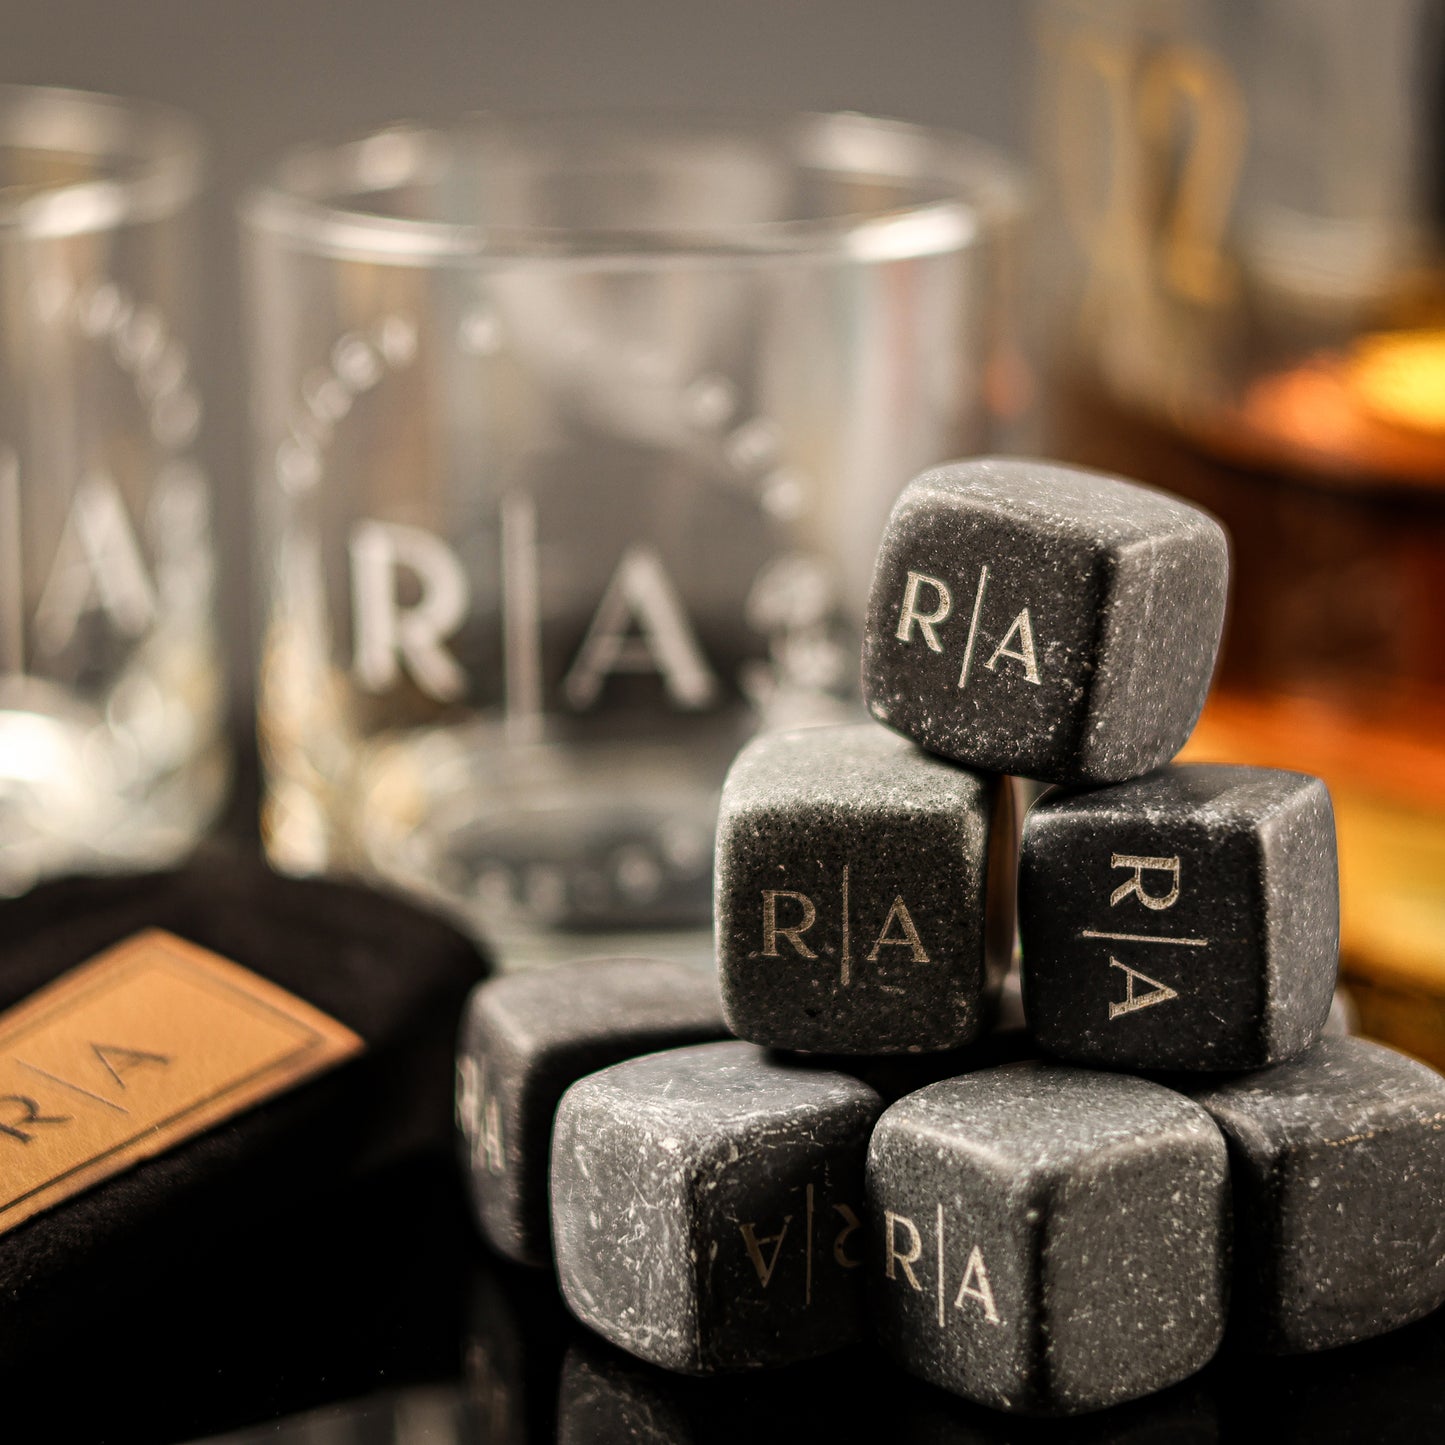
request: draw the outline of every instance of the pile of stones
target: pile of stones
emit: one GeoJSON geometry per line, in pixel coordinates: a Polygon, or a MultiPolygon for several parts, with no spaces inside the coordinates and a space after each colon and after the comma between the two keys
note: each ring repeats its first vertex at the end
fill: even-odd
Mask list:
{"type": "Polygon", "coordinates": [[[927,471],[902,492],[881,544],[865,632],[862,685],[874,722],[761,736],[740,753],[724,786],[716,858],[717,979],[664,961],[596,960],[489,981],[472,998],[460,1045],[458,1112],[482,1231],[509,1258],[555,1268],[571,1312],[614,1344],[662,1367],[697,1375],[790,1363],[872,1336],[910,1372],[994,1408],[1048,1415],[1092,1410],[1163,1388],[1204,1366],[1229,1328],[1243,1347],[1278,1353],[1323,1349],[1393,1329],[1445,1301],[1445,1080],[1423,1064],[1360,1038],[1324,1036],[1339,960],[1334,816],[1324,784],[1300,773],[1171,761],[1197,722],[1216,656],[1227,594],[1227,540],[1212,518],[1165,494],[1113,478],[1032,461],[983,459],[927,471]],[[1025,1028],[999,1028],[997,999],[1018,935],[1025,1028]],[[1055,784],[1016,824],[1011,776],[1055,784]]]}

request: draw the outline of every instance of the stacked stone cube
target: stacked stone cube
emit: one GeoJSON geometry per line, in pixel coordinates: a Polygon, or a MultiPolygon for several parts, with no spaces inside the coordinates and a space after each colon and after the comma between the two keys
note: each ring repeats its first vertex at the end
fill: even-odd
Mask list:
{"type": "Polygon", "coordinates": [[[1229,1325],[1249,1347],[1280,1352],[1326,1348],[1401,1325],[1445,1301],[1445,1083],[1427,1066],[1357,1038],[1324,1038],[1338,967],[1338,888],[1331,801],[1318,779],[1270,769],[1171,763],[1198,719],[1215,660],[1227,592],[1227,542],[1215,521],[1181,501],[1122,480],[1038,462],[985,459],[930,470],[903,491],[882,540],[865,630],[862,688],[874,722],[761,736],[739,754],[723,791],[715,870],[718,985],[659,964],[610,964],[482,985],[462,1039],[460,1112],[484,1231],[516,1259],[544,1256],[548,1231],[536,1208],[550,1131],[551,1238],[564,1299],[588,1326],[642,1359],[693,1375],[790,1363],[869,1335],[914,1374],[998,1409],[1057,1415],[1096,1409],[1168,1386],[1206,1364],[1229,1325]],[[1015,944],[1016,896],[1024,1029],[999,996],[1015,944]],[[1010,777],[1055,784],[1017,825],[1010,777]]]}

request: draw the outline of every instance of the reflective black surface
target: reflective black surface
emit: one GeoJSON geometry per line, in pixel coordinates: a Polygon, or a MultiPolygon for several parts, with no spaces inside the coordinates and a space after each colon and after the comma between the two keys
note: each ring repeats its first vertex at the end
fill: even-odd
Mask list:
{"type": "Polygon", "coordinates": [[[563,1445],[860,1442],[972,1445],[976,1442],[1120,1442],[1155,1445],[1258,1439],[1281,1445],[1445,1439],[1445,1312],[1383,1339],[1311,1357],[1261,1361],[1227,1351],[1199,1376],[1157,1396],[1092,1416],[1062,1421],[1023,1421],[971,1406],[912,1380],[864,1348],[781,1372],[702,1381],[672,1377],[615,1352],[568,1319],[549,1277],[503,1264],[476,1242],[450,1161],[436,1160],[393,1170],[346,1197],[316,1200],[271,1234],[212,1241],[208,1264],[171,1279],[138,1269],[133,1285],[105,1299],[75,1299],[70,1327],[0,1361],[6,1442],[156,1445],[213,1437],[290,1445],[563,1445]]]}

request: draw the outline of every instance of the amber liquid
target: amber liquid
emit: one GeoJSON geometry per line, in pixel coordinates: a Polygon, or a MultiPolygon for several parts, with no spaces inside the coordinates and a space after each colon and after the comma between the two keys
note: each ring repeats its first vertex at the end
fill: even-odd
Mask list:
{"type": "MultiPolygon", "coordinates": [[[[1061,387],[1051,451],[1059,456],[1152,483],[1197,501],[1225,522],[1232,539],[1232,598],[1221,662],[1204,716],[1183,757],[1281,767],[1321,775],[1331,787],[1337,812],[1342,894],[1342,972],[1359,1006],[1361,1029],[1445,1067],[1445,434],[1359,426],[1340,398],[1312,397],[1319,416],[1247,412],[1197,427],[1191,440],[1172,427],[1133,414],[1089,385],[1061,387]]],[[[1286,376],[1256,396],[1266,406],[1295,397],[1295,378],[1286,376]]]]}

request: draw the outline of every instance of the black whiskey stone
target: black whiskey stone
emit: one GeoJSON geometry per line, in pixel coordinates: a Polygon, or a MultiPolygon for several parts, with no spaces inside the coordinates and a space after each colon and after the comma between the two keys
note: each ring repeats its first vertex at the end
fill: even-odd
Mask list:
{"type": "Polygon", "coordinates": [[[614,1344],[656,1365],[696,1375],[792,1362],[823,1354],[859,1338],[862,1324],[863,1168],[868,1136],[882,1105],[874,1091],[852,1077],[780,1060],[747,1043],[727,1042],[674,1050],[621,1063],[574,1084],[558,1109],[552,1156],[552,1217],[558,1274],[566,1303],[581,1321],[614,1344]]]}
{"type": "Polygon", "coordinates": [[[1097,1409],[1163,1388],[1202,1367],[1214,1353],[1224,1329],[1229,1201],[1225,1143],[1205,1112],[1182,1095],[1141,1079],[1038,1063],[1019,1063],[930,1086],[887,1109],[874,1132],[868,1159],[868,1205],[877,1241],[873,1263],[876,1322],[884,1347],[908,1370],[976,1402],[1011,1411],[1064,1415],[1097,1409]]]}
{"type": "Polygon", "coordinates": [[[1231,1081],[1199,1087],[1192,1095],[1216,1120],[1228,1142],[1235,1203],[1236,1255],[1233,1316],[1243,1342],[1272,1354],[1319,1350],[1378,1335],[1430,1312],[1445,1300],[1445,1079],[1426,1065],[1362,1038],[1327,1038],[1304,1058],[1231,1081]]]}
{"type": "Polygon", "coordinates": [[[715,887],[717,952],[724,1011],[733,1033],[757,1043],[800,1050],[871,1054],[956,1048],[977,1037],[986,1023],[988,997],[1007,965],[1012,939],[1013,826],[1007,785],[935,759],[886,729],[864,724],[767,734],[742,750],[726,779],[719,818],[715,887]]]}
{"type": "Polygon", "coordinates": [[[456,1119],[464,1144],[471,1196],[482,1233],[499,1252],[520,1263],[541,1266],[550,1264],[547,1171],[553,1117],[564,1090],[584,1075],[642,1053],[725,1035],[714,978],[703,970],[659,960],[622,958],[584,960],[494,979],[474,991],[468,1003],[458,1046],[456,1119]]]}
{"type": "Polygon", "coordinates": [[[1042,1049],[1073,1062],[1147,1070],[1218,1071],[1258,1068],[1301,1054],[1319,1038],[1330,1012],[1338,965],[1339,907],[1334,817],[1328,791],[1320,780],[1302,774],[1232,765],[1173,765],[1141,779],[1089,792],[1047,794],[1025,819],[1019,874],[1024,1000],[1029,1026],[1042,1049]]]}
{"type": "Polygon", "coordinates": [[[1203,705],[1222,629],[1228,570],[1226,534],[1209,515],[1164,493],[1102,474],[1031,460],[987,458],[953,463],[925,472],[904,489],[885,529],[869,602],[863,657],[864,697],[874,717],[944,757],[974,767],[1058,783],[1107,783],[1141,775],[1168,761],[1186,741],[1203,705]]]}

